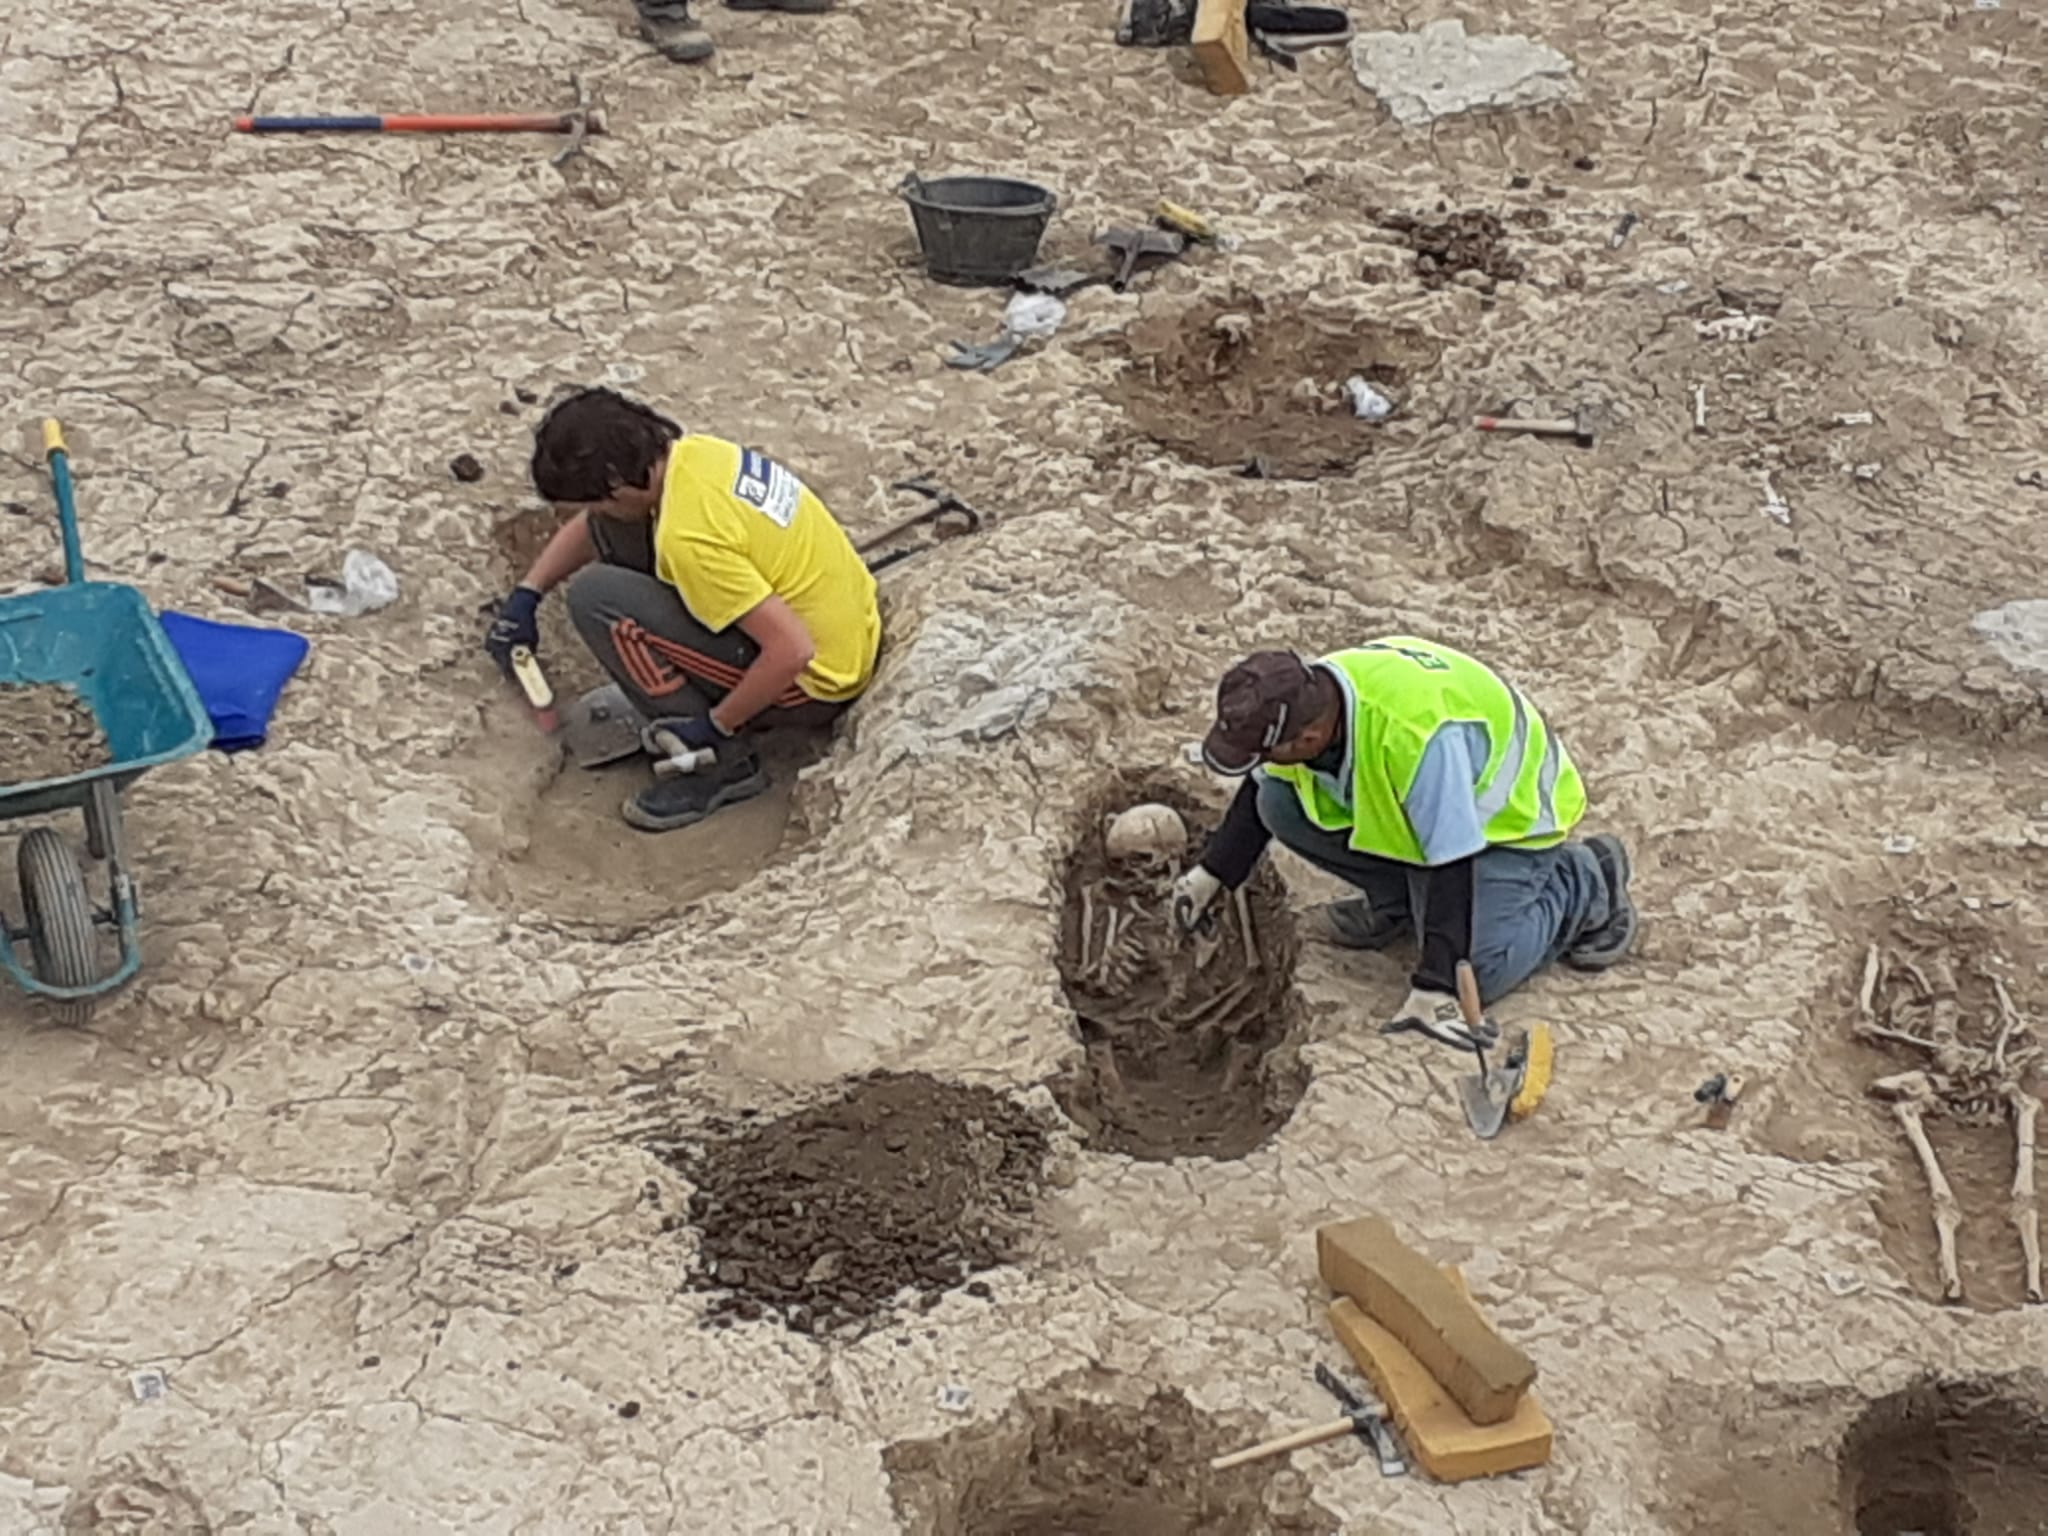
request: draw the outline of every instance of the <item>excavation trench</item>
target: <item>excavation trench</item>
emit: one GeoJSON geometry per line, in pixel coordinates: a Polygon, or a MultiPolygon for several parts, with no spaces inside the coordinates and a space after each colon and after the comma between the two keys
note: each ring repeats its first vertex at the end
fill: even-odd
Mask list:
{"type": "Polygon", "coordinates": [[[1413,378],[1436,363],[1441,347],[1418,331],[1372,322],[1358,315],[1269,300],[1246,293],[1141,321],[1129,335],[1130,360],[1112,391],[1136,431],[1191,463],[1281,478],[1305,479],[1346,472],[1374,450],[1381,426],[1359,419],[1344,390],[1347,379],[1361,378],[1391,402],[1397,417],[1411,399],[1413,378]]]}
{"type": "Polygon", "coordinates": [[[1121,783],[1085,812],[1066,871],[1059,963],[1084,1055],[1054,1086],[1056,1098],[1093,1147],[1153,1162],[1191,1156],[1237,1159],[1256,1149],[1289,1120],[1308,1083],[1294,1039],[1301,1009],[1292,984],[1299,944],[1279,877],[1263,865],[1238,897],[1218,900],[1214,932],[1192,939],[1182,936],[1170,918],[1170,883],[1199,849],[1210,823],[1191,796],[1172,787],[1121,783]],[[1182,817],[1190,836],[1150,863],[1114,862],[1105,848],[1105,827],[1114,813],[1147,801],[1168,805],[1182,817]]]}
{"type": "Polygon", "coordinates": [[[1921,1384],[1872,1402],[1845,1436],[1840,1461],[1842,1507],[1851,1515],[1855,1536],[2035,1536],[2048,1526],[2048,1413],[1988,1383],[1968,1382],[1952,1384],[1921,1384]]]}
{"type": "MultiPolygon", "coordinates": [[[[830,742],[814,734],[770,731],[754,743],[770,786],[754,798],[723,809],[695,826],[656,835],[638,831],[623,819],[622,806],[652,781],[651,760],[639,754],[595,768],[579,767],[554,743],[543,742],[511,683],[491,695],[486,727],[492,739],[530,749],[473,753],[472,781],[491,818],[472,835],[480,853],[472,877],[475,894],[498,908],[592,937],[618,938],[649,930],[699,900],[733,890],[800,850],[804,834],[795,803],[799,775],[827,751],[830,742]]],[[[556,593],[540,609],[540,659],[560,707],[608,679],[570,624],[564,595],[556,593]]],[[[561,524],[551,507],[529,508],[494,525],[493,538],[508,591],[561,524]]]]}
{"type": "Polygon", "coordinates": [[[2039,999],[2029,984],[2042,958],[2030,914],[2014,906],[1971,906],[1952,889],[1900,891],[1864,916],[1861,929],[1844,948],[1833,1023],[1806,1032],[1804,1059],[1762,1130],[1763,1141],[1781,1155],[1807,1160],[1870,1159],[1884,1170],[1874,1209],[1883,1246],[1921,1295],[1989,1312],[2025,1303],[2028,1273],[2013,1198],[2019,1157],[2015,1117],[1984,1070],[2005,1019],[1993,978],[2005,982],[2016,1022],[2005,1038],[2005,1060],[2020,1063],[2039,1046],[2027,1021],[2039,1016],[2039,999]],[[1955,1199],[1958,1296],[1951,1296],[1939,1263],[1936,1210],[1929,1179],[1892,1100],[1872,1093],[1872,1085],[1895,1082],[1923,1072],[1937,1092],[1918,1122],[1955,1199]],[[1905,1037],[1951,1041],[1950,1053],[1940,1056],[1908,1044],[1905,1037]],[[1866,1020],[1888,1035],[1857,1029],[1866,1020]]]}
{"type": "Polygon", "coordinates": [[[898,1443],[883,1454],[904,1536],[1326,1536],[1337,1522],[1306,1501],[1302,1480],[1279,1461],[1217,1473],[1208,1466],[1209,1457],[1234,1448],[1241,1439],[1196,1410],[1178,1391],[1159,1391],[1137,1407],[1049,1394],[1027,1396],[992,1423],[970,1426],[938,1438],[898,1443]]]}
{"type": "Polygon", "coordinates": [[[1861,1402],[1814,1386],[1703,1394],[1696,1382],[1673,1389],[1657,1431],[1667,1462],[1658,1527],[1687,1536],[1778,1536],[2040,1536],[2048,1517],[2048,1379],[2035,1370],[1991,1377],[1918,1380],[1898,1391],[1861,1402]]]}

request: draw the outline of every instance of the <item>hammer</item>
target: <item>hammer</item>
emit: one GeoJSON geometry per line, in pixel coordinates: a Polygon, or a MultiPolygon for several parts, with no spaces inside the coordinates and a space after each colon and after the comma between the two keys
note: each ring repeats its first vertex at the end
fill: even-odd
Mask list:
{"type": "Polygon", "coordinates": [[[593,104],[587,86],[580,77],[571,75],[571,84],[578,98],[570,110],[548,113],[407,114],[237,116],[233,125],[237,132],[258,134],[307,133],[481,132],[485,133],[526,132],[568,134],[570,143],[554,158],[557,165],[582,149],[586,136],[606,133],[604,110],[593,104]]]}
{"type": "Polygon", "coordinates": [[[1106,230],[1097,241],[1122,259],[1120,269],[1111,283],[1112,290],[1119,293],[1126,291],[1141,258],[1156,257],[1166,260],[1177,258],[1186,251],[1187,237],[1180,233],[1156,229],[1137,229],[1119,227],[1106,230]]]}
{"type": "Polygon", "coordinates": [[[1590,448],[1595,442],[1595,428],[1592,409],[1581,404],[1570,418],[1537,419],[1483,415],[1474,418],[1474,425],[1479,431],[1502,432],[1571,437],[1578,446],[1590,448]]]}
{"type": "Polygon", "coordinates": [[[1358,1394],[1325,1366],[1317,1364],[1315,1380],[1336,1397],[1345,1410],[1344,1417],[1327,1421],[1211,1460],[1212,1470],[1225,1470],[1356,1434],[1373,1445],[1383,1477],[1404,1476],[1409,1469],[1379,1404],[1358,1394]]]}

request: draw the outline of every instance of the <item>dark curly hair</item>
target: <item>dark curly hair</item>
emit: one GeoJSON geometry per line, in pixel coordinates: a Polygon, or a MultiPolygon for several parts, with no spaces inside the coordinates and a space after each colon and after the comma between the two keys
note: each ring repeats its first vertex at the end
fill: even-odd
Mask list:
{"type": "Polygon", "coordinates": [[[588,503],[606,500],[621,486],[644,486],[652,469],[682,432],[678,425],[647,406],[601,386],[580,391],[561,400],[548,411],[536,431],[530,472],[536,489],[545,500],[558,503],[588,503]]]}

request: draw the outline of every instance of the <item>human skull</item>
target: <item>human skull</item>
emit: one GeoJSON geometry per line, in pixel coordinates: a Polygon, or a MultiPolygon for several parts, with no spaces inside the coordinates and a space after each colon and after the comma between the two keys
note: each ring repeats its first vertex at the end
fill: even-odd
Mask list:
{"type": "Polygon", "coordinates": [[[1181,815],[1171,807],[1160,803],[1145,803],[1125,809],[1110,821],[1105,836],[1105,849],[1109,858],[1116,863],[1162,864],[1176,862],[1185,854],[1188,831],[1181,815]]]}

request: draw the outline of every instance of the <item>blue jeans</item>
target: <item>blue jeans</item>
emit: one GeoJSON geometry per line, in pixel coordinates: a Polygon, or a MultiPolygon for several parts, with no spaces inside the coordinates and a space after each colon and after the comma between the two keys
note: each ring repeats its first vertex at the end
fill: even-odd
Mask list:
{"type": "MultiPolygon", "coordinates": [[[[1569,842],[1550,849],[1531,850],[1497,847],[1480,854],[1475,863],[1471,961],[1483,999],[1490,1002],[1508,993],[1608,922],[1610,904],[1605,878],[1595,857],[1583,844],[1569,842]]],[[[1275,838],[1309,862],[1357,888],[1376,918],[1408,919],[1419,934],[1424,922],[1425,869],[1353,850],[1345,832],[1326,832],[1308,821],[1291,786],[1268,779],[1259,786],[1258,809],[1262,822],[1275,838]]]]}

